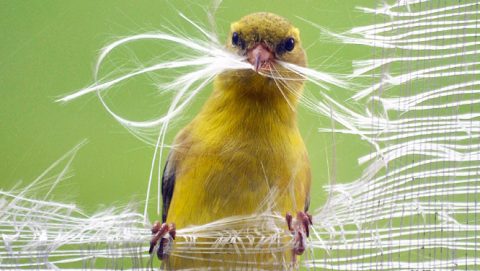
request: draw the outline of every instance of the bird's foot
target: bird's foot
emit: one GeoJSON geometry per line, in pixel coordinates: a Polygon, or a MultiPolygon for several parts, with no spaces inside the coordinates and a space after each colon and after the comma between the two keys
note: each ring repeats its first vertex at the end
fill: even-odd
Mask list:
{"type": "Polygon", "coordinates": [[[156,251],[159,259],[163,260],[167,257],[167,253],[172,244],[173,240],[175,239],[176,231],[175,224],[171,223],[169,224],[165,223],[161,224],[159,221],[155,221],[151,229],[152,233],[152,238],[150,242],[149,254],[151,255],[158,243],[158,247],[156,251]]]}
{"type": "Polygon", "coordinates": [[[286,214],[286,220],[288,228],[294,237],[294,243],[293,252],[294,256],[303,254],[305,250],[306,246],[306,239],[309,237],[310,225],[313,225],[312,220],[312,216],[306,212],[298,212],[296,219],[293,219],[292,215],[289,213],[286,214]]]}

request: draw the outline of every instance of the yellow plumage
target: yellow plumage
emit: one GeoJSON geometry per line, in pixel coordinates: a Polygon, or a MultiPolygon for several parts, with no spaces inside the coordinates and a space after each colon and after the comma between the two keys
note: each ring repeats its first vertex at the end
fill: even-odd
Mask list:
{"type": "MultiPolygon", "coordinates": [[[[259,71],[263,73],[273,73],[281,77],[288,77],[293,80],[278,81],[260,74],[253,70],[237,70],[225,72],[217,77],[214,82],[214,91],[199,113],[176,137],[164,174],[174,178],[174,188],[166,219],[166,223],[176,223],[177,229],[193,225],[200,225],[230,216],[248,215],[265,211],[269,207],[274,211],[284,215],[288,212],[304,211],[307,206],[310,187],[310,170],[306,149],[297,126],[295,109],[303,87],[303,81],[284,69],[274,61],[283,61],[305,66],[305,55],[300,43],[299,31],[284,19],[270,13],[257,13],[245,17],[231,26],[232,34],[238,35],[243,43],[232,44],[230,40],[226,48],[240,54],[251,54],[249,48],[260,43],[275,56],[271,68],[259,71]],[[277,46],[289,38],[293,38],[295,42],[293,50],[279,52],[282,48],[277,46]],[[272,189],[277,191],[269,206],[260,206],[272,189]]],[[[200,264],[198,260],[189,260],[173,256],[167,260],[166,267],[173,269],[207,266],[208,260],[200,264]]],[[[224,261],[213,265],[227,269],[240,266],[230,265],[224,261]]],[[[273,261],[273,259],[257,258],[256,261],[273,261]]],[[[214,256],[202,255],[208,258],[214,256]]]]}

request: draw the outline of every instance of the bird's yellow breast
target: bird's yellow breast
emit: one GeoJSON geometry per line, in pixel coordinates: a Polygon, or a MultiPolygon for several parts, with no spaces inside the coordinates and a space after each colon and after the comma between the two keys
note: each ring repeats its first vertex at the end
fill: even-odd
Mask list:
{"type": "Polygon", "coordinates": [[[176,223],[179,228],[191,225],[198,225],[229,216],[250,214],[265,211],[269,208],[280,213],[293,212],[304,209],[310,183],[310,172],[305,148],[296,124],[295,114],[283,98],[274,98],[279,95],[267,95],[261,97],[249,90],[239,90],[228,88],[229,83],[219,79],[216,84],[214,93],[204,106],[201,112],[178,136],[175,145],[173,160],[176,165],[176,181],[173,199],[169,209],[167,221],[176,223]]]}

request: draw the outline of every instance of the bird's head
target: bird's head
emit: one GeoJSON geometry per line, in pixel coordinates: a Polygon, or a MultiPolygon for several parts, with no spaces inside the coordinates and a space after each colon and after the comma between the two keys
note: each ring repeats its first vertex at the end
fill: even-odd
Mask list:
{"type": "Polygon", "coordinates": [[[305,53],[301,46],[299,31],[284,18],[271,13],[262,12],[248,15],[231,25],[230,37],[227,46],[236,53],[247,57],[248,62],[250,62],[256,72],[270,72],[273,67],[277,64],[276,61],[283,61],[292,63],[301,66],[306,66],[305,53]]]}
{"type": "Polygon", "coordinates": [[[283,17],[271,13],[263,12],[248,15],[231,24],[231,28],[227,43],[227,49],[245,58],[252,66],[252,70],[240,70],[227,73],[231,80],[240,85],[245,85],[241,88],[250,87],[254,85],[260,86],[255,89],[278,88],[282,85],[287,87],[301,90],[303,84],[298,75],[288,70],[279,64],[279,62],[285,62],[304,67],[306,66],[306,58],[305,53],[301,45],[300,35],[299,30],[283,17]],[[294,80],[285,80],[286,78],[294,80]]]}

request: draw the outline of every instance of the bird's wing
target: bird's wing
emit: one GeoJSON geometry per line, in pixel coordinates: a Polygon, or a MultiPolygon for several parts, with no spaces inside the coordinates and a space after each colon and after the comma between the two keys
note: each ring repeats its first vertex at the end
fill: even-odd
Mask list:
{"type": "Polygon", "coordinates": [[[310,205],[310,194],[307,194],[305,201],[305,205],[304,210],[306,213],[309,209],[310,205]]]}
{"type": "Polygon", "coordinates": [[[170,153],[167,159],[163,173],[161,187],[163,203],[162,219],[162,223],[166,222],[168,211],[172,198],[175,185],[176,176],[175,173],[175,164],[172,158],[172,153],[170,153]]]}
{"type": "Polygon", "coordinates": [[[304,180],[306,188],[306,193],[304,211],[306,212],[308,211],[310,206],[310,202],[311,178],[311,170],[307,152],[305,150],[304,159],[304,167],[306,179],[304,180]]]}

